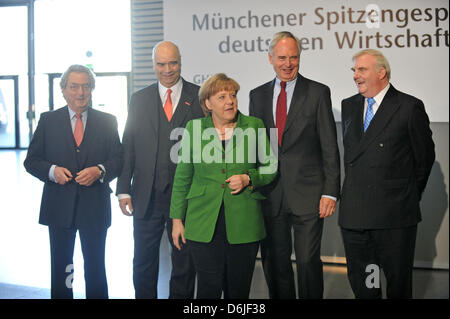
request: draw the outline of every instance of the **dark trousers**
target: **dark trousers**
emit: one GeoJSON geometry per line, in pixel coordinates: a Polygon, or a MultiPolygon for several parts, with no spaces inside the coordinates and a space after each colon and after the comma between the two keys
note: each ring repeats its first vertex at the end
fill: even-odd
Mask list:
{"type": "Polygon", "coordinates": [[[387,298],[398,299],[405,299],[412,298],[412,277],[417,226],[404,228],[372,230],[357,230],[341,228],[347,262],[348,277],[353,291],[356,298],[363,299],[373,299],[382,298],[381,283],[375,286],[373,280],[377,268],[379,274],[382,267],[386,278],[387,285],[386,290],[387,298]]]}
{"type": "Polygon", "coordinates": [[[299,298],[313,299],[319,299],[323,298],[323,265],[320,256],[320,252],[323,224],[323,219],[320,219],[318,213],[300,216],[293,215],[289,209],[282,209],[278,216],[274,217],[270,217],[266,216],[265,222],[267,233],[267,237],[262,241],[261,248],[261,253],[263,268],[268,286],[270,299],[295,299],[296,297],[294,276],[291,259],[292,249],[292,228],[294,232],[294,248],[296,260],[298,287],[298,294],[299,298]]]}
{"type": "Polygon", "coordinates": [[[225,299],[248,299],[253,275],[256,257],[259,246],[259,242],[240,244],[229,244],[226,235],[226,230],[224,213],[222,205],[215,231],[211,242],[207,243],[188,241],[189,246],[192,254],[198,278],[197,299],[220,299],[223,291],[225,299]]]}
{"type": "Polygon", "coordinates": [[[195,270],[187,246],[180,251],[174,246],[171,234],[172,232],[172,221],[168,218],[170,206],[170,197],[164,193],[158,193],[154,192],[147,213],[143,219],[134,218],[134,248],[133,271],[133,279],[135,290],[135,297],[138,299],[156,299],[159,270],[159,260],[160,244],[164,228],[166,228],[171,248],[172,271],[171,273],[169,298],[174,299],[191,299],[194,297],[195,281],[195,270]]]}
{"type": "MultiPolygon", "coordinates": [[[[72,283],[72,279],[74,275],[73,257],[75,241],[77,230],[53,227],[49,226],[51,261],[51,299],[73,299],[72,283]]],[[[80,229],[79,233],[84,263],[84,271],[86,290],[86,298],[91,299],[108,299],[108,290],[105,266],[105,248],[107,229],[97,231],[80,229]]]]}

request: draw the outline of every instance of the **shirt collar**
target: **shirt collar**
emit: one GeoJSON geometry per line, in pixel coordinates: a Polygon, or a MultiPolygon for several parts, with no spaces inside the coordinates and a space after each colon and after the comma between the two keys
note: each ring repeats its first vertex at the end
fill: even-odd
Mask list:
{"type": "MultiPolygon", "coordinates": [[[[68,106],[69,113],[70,117],[70,119],[73,119],[75,117],[76,113],[77,112],[75,112],[68,106]]],[[[88,109],[87,109],[81,113],[82,115],[82,119],[86,119],[87,115],[88,109]]]]}
{"type": "Polygon", "coordinates": [[[182,87],[182,78],[180,77],[176,84],[171,87],[168,88],[161,84],[162,83],[158,81],[158,87],[160,94],[164,96],[169,88],[170,89],[171,89],[173,93],[176,93],[181,91],[182,87]]]}
{"type": "MultiPolygon", "coordinates": [[[[295,86],[298,76],[298,74],[293,80],[286,82],[286,88],[288,88],[292,86],[295,86]]],[[[276,78],[276,85],[279,87],[281,87],[281,81],[277,76],[276,78]]]]}
{"type": "Polygon", "coordinates": [[[381,105],[382,102],[387,92],[390,87],[390,83],[388,83],[385,88],[384,88],[376,95],[373,98],[378,106],[381,105]]]}

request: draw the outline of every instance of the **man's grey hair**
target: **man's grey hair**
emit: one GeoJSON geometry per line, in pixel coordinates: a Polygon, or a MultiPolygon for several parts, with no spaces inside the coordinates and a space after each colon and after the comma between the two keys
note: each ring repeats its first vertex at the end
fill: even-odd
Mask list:
{"type": "Polygon", "coordinates": [[[95,77],[93,71],[87,67],[82,65],[74,64],[76,65],[72,65],[62,74],[60,84],[61,89],[65,89],[67,85],[68,76],[73,72],[80,73],[86,73],[88,76],[90,89],[94,91],[95,85],[95,77]]]}
{"type": "Polygon", "coordinates": [[[295,40],[297,45],[298,50],[298,54],[300,57],[301,49],[300,40],[293,34],[291,32],[287,31],[283,31],[276,33],[270,43],[269,48],[269,52],[272,57],[273,55],[273,50],[274,48],[280,40],[287,38],[291,38],[295,40]]]}
{"type": "Polygon", "coordinates": [[[378,73],[383,67],[385,70],[387,79],[390,80],[391,76],[391,70],[390,65],[387,59],[380,51],[373,49],[365,49],[356,53],[353,57],[353,61],[357,58],[363,55],[370,55],[376,58],[376,63],[375,68],[378,73]]]}

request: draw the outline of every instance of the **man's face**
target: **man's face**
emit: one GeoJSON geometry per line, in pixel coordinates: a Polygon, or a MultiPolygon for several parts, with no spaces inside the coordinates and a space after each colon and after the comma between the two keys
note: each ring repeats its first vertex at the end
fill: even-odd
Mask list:
{"type": "Polygon", "coordinates": [[[269,61],[273,66],[278,78],[283,82],[287,82],[293,80],[297,75],[299,68],[299,54],[297,45],[295,40],[291,38],[284,38],[277,43],[273,49],[273,55],[269,54],[269,61]]]}
{"type": "Polygon", "coordinates": [[[174,45],[168,44],[161,44],[157,49],[155,53],[155,59],[154,64],[158,80],[165,87],[169,88],[176,84],[180,77],[181,69],[181,59],[178,51],[174,45]]]}
{"type": "Polygon", "coordinates": [[[376,59],[373,55],[365,54],[358,57],[354,60],[354,65],[352,69],[354,73],[353,78],[356,85],[360,94],[361,94],[365,97],[373,97],[379,93],[383,89],[386,84],[386,72],[384,68],[381,68],[378,72],[376,69],[376,59]]]}
{"type": "Polygon", "coordinates": [[[72,72],[68,75],[66,87],[62,91],[64,97],[68,105],[73,111],[77,113],[81,113],[89,107],[91,99],[91,89],[88,75],[83,72],[72,72]]]}

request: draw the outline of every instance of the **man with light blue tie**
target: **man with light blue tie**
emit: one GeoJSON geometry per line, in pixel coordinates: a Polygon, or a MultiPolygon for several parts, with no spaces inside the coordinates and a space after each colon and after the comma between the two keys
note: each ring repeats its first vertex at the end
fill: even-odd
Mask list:
{"type": "Polygon", "coordinates": [[[345,175],[340,204],[339,219],[346,255],[349,281],[356,298],[382,298],[381,287],[378,276],[369,277],[382,268],[385,274],[387,283],[387,298],[412,298],[412,275],[417,225],[421,219],[419,203],[435,158],[434,145],[428,119],[423,102],[416,98],[396,90],[390,82],[391,69],[388,62],[381,52],[369,49],[361,51],[354,55],[353,78],[357,86],[359,93],[342,101],[342,121],[345,175]]]}

